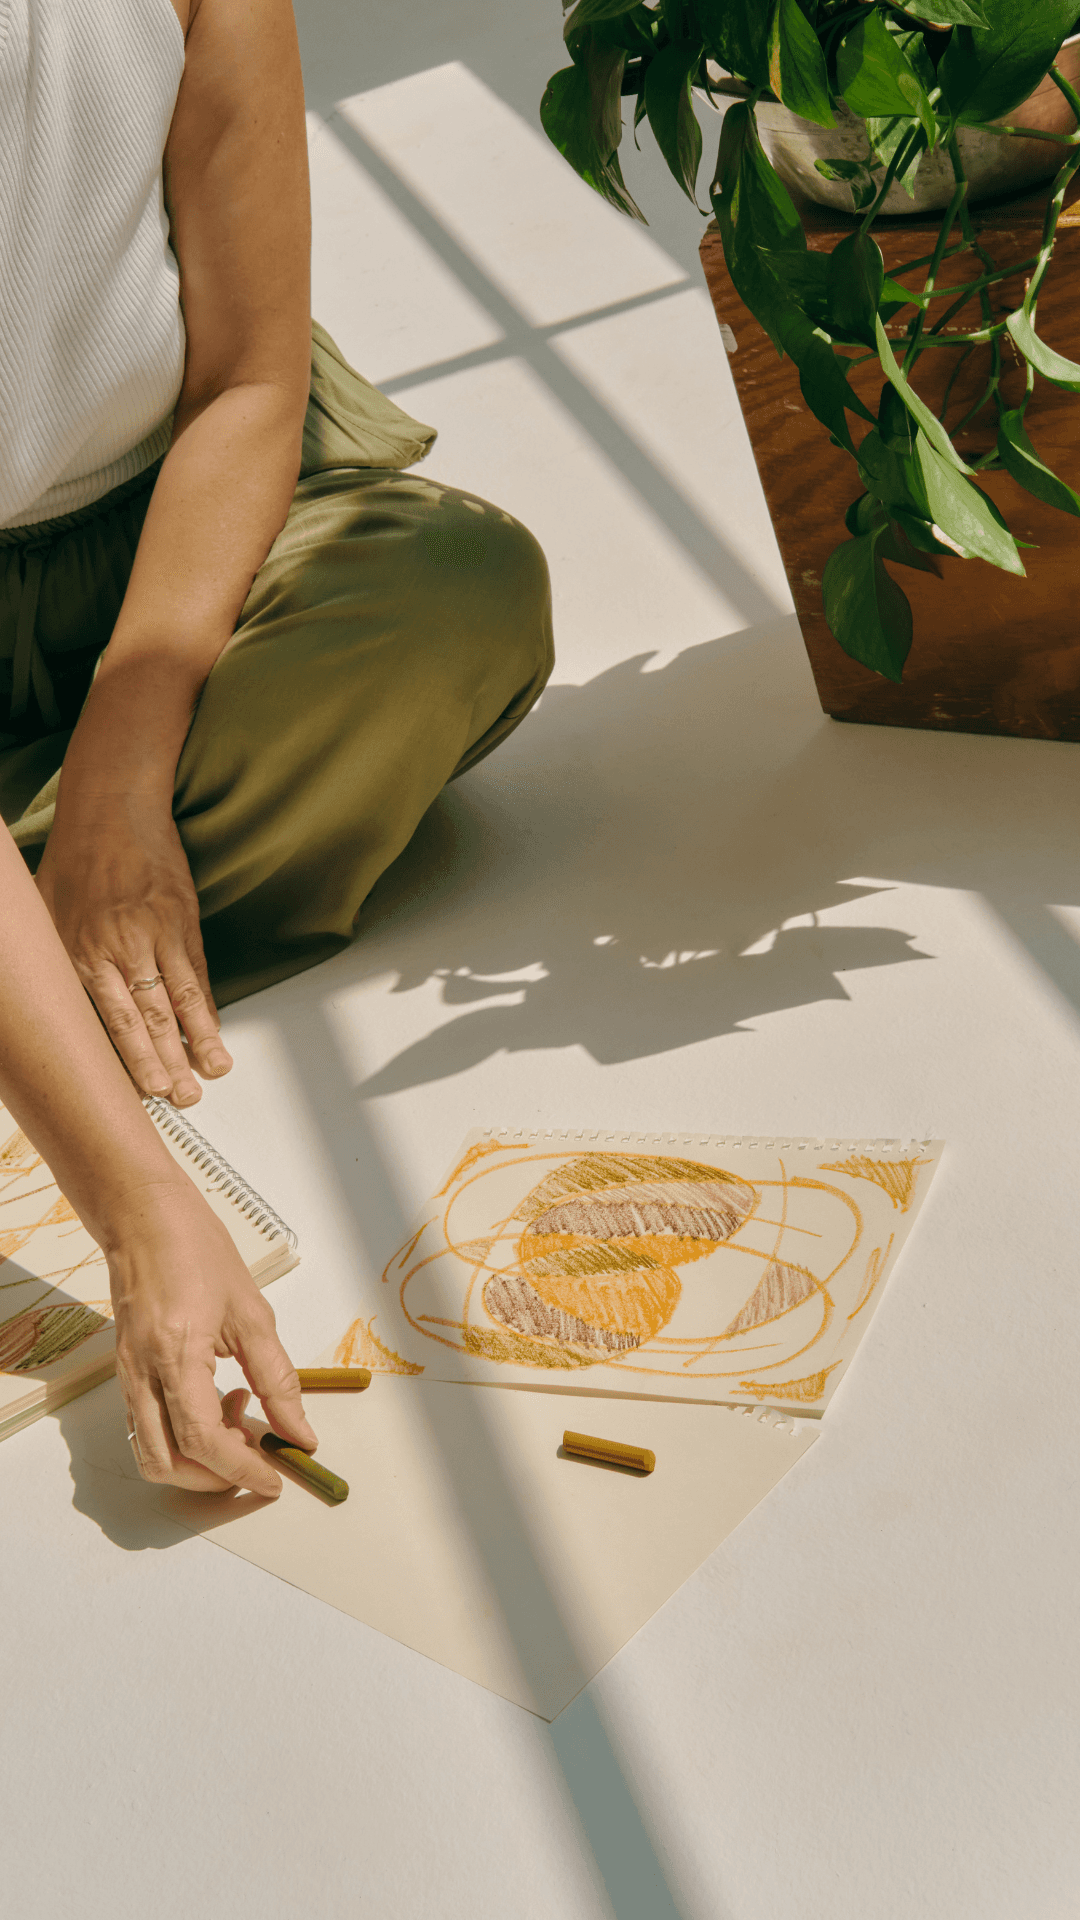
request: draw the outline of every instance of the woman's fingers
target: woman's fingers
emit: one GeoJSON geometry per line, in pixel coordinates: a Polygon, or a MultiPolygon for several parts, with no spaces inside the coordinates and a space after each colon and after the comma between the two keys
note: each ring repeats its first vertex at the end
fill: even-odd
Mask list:
{"type": "MultiPolygon", "coordinates": [[[[175,1080],[161,1057],[148,1029],[144,1012],[117,968],[105,962],[95,973],[84,980],[113,1044],[136,1084],[145,1093],[171,1098],[175,1080]]],[[[149,998],[146,990],[139,990],[138,998],[145,1001],[149,998]]],[[[190,1080],[192,1076],[185,1060],[183,1069],[190,1080]]],[[[147,978],[154,974],[155,966],[151,961],[147,978]]]]}
{"type": "Polygon", "coordinates": [[[160,972],[155,958],[148,958],[126,981],[115,966],[105,964],[90,982],[90,991],[116,1049],[142,1092],[164,1097],[181,1106],[194,1104],[202,1095],[181,1036],[181,1024],[197,1067],[208,1077],[220,1077],[233,1063],[219,1036],[215,1014],[185,953],[164,958],[160,972]]]}
{"type": "Polygon", "coordinates": [[[267,1303],[260,1301],[259,1306],[265,1309],[265,1317],[245,1327],[237,1349],[237,1356],[270,1424],[278,1435],[309,1451],[316,1450],[318,1440],[304,1413],[298,1377],[290,1359],[277,1336],[272,1312],[267,1303]]]}
{"type": "MultiPolygon", "coordinates": [[[[217,1016],[202,961],[201,979],[187,950],[162,952],[162,971],[172,1012],[182,1028],[192,1055],[200,1072],[210,1078],[219,1077],[230,1069],[232,1061],[220,1038],[217,1016]]],[[[202,960],[201,943],[196,942],[202,960]]]]}
{"type": "Polygon", "coordinates": [[[160,1383],[171,1433],[177,1451],[183,1461],[193,1463],[230,1485],[248,1490],[268,1498],[276,1498],[281,1492],[281,1481],[265,1454],[249,1445],[245,1432],[239,1425],[226,1425],[211,1373],[203,1366],[187,1367],[163,1373],[160,1383]]]}
{"type": "Polygon", "coordinates": [[[134,1437],[129,1441],[142,1478],[152,1483],[172,1485],[190,1491],[217,1492],[226,1490],[233,1482],[195,1462],[184,1459],[176,1445],[159,1383],[148,1379],[132,1380],[129,1375],[124,1384],[129,1430],[134,1437]]]}
{"type": "Polygon", "coordinates": [[[201,1098],[201,1091],[184,1048],[172,1003],[172,984],[168,975],[150,973],[128,983],[131,997],[142,1019],[151,1044],[164,1071],[168,1075],[171,1092],[168,1097],[178,1106],[192,1105],[201,1098]]]}

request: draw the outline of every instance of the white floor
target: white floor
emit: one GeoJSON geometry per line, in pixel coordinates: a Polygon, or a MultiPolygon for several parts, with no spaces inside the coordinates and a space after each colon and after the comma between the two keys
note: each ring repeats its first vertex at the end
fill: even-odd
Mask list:
{"type": "Polygon", "coordinates": [[[6,1630],[0,1741],[4,1910],[28,1916],[347,1920],[768,1920],[792,1910],[809,1920],[1052,1920],[1080,1912],[1076,1637],[1077,1123],[1080,1116],[1080,748],[834,725],[820,714],[714,322],[694,266],[700,222],[648,154],[626,170],[656,220],[648,233],[604,209],[542,141],[535,104],[561,54],[556,0],[297,0],[312,120],[316,312],[359,366],[441,430],[429,470],[499,500],[534,527],[552,561],[561,659],[538,711],[503,750],[450,791],[368,907],[362,941],[339,961],[229,1011],[236,1070],[195,1116],[299,1229],[305,1260],[272,1294],[281,1329],[300,1362],[336,1333],[470,1126],[483,1122],[945,1137],[949,1148],[929,1204],[809,1456],[551,1727],[149,1513],[140,1494],[76,1464],[67,1445],[109,1412],[107,1388],[5,1443],[0,1461],[0,1611],[6,1630]]]}

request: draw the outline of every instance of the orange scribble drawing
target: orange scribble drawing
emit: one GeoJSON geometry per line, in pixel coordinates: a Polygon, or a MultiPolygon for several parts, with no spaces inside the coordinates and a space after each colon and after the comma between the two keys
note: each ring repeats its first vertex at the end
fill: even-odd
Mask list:
{"type": "Polygon", "coordinates": [[[841,1363],[835,1361],[831,1366],[803,1378],[776,1383],[767,1383],[744,1380],[740,1382],[742,1390],[757,1399],[779,1399],[800,1404],[809,1404],[821,1399],[829,1376],[841,1363]]]}
{"type": "Polygon", "coordinates": [[[825,1164],[821,1170],[843,1173],[855,1178],[873,1181],[885,1191],[902,1212],[908,1209],[915,1194],[919,1167],[933,1163],[924,1159],[914,1158],[895,1160],[872,1159],[864,1156],[854,1156],[844,1161],[825,1164]]]}
{"type": "MultiPolygon", "coordinates": [[[[870,1314],[851,1325],[885,1275],[909,1224],[896,1211],[912,1211],[935,1159],[881,1156],[870,1191],[855,1195],[834,1173],[852,1174],[855,1161],[824,1162],[823,1149],[797,1142],[775,1151],[757,1142],[698,1154],[628,1144],[608,1149],[546,1134],[538,1140],[485,1140],[463,1153],[450,1180],[383,1273],[382,1347],[396,1369],[411,1363],[435,1378],[513,1380],[577,1373],[617,1391],[809,1405],[828,1397],[870,1314]]],[[[388,1361],[359,1354],[355,1322],[340,1349],[376,1368],[388,1361]]]]}
{"type": "Polygon", "coordinates": [[[351,1324],[335,1349],[334,1364],[347,1367],[362,1366],[372,1370],[401,1374],[421,1374],[424,1370],[424,1365],[408,1362],[382,1342],[373,1331],[374,1315],[369,1322],[359,1318],[351,1324]]]}
{"type": "Polygon", "coordinates": [[[467,1171],[483,1156],[504,1150],[505,1143],[498,1140],[484,1140],[471,1146],[457,1164],[442,1188],[439,1189],[435,1197],[440,1198],[447,1193],[463,1174],[467,1171]]]}

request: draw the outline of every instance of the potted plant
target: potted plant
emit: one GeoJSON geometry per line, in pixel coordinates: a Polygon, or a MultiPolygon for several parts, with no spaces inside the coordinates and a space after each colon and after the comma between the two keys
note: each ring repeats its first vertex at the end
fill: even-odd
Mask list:
{"type": "Polygon", "coordinates": [[[820,577],[825,619],[844,652],[878,674],[899,682],[912,641],[912,607],[884,562],[940,573],[940,557],[976,558],[1016,576],[1026,572],[1017,540],[981,478],[1004,472],[1043,507],[1080,517],[1080,497],[1033,445],[1024,421],[1040,383],[1080,393],[1080,365],[1045,343],[1037,312],[1071,181],[1080,167],[1078,0],[794,0],[580,0],[563,28],[571,64],[552,76],[540,109],[547,135],[586,181],[616,206],[640,219],[618,165],[624,96],[634,98],[634,129],[646,117],[678,186],[695,202],[703,146],[692,93],[736,95],[725,112],[710,197],[733,287],[777,350],[797,367],[802,397],[826,437],[854,462],[846,526],[820,577]],[[1040,234],[1028,257],[995,258],[983,242],[972,209],[982,197],[1026,188],[1048,179],[1040,234]],[[908,263],[887,272],[878,236],[904,210],[936,208],[935,233],[908,263]],[[808,245],[809,198],[849,208],[846,230],[808,245]]]}

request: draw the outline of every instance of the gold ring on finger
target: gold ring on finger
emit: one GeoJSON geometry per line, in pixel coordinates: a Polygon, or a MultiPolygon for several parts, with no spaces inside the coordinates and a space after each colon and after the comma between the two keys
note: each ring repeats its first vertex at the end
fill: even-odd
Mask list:
{"type": "Polygon", "coordinates": [[[148,991],[154,989],[163,983],[163,976],[160,972],[152,976],[140,979],[130,983],[128,987],[129,992],[140,991],[148,991]]]}

